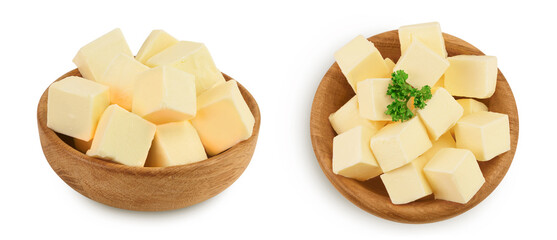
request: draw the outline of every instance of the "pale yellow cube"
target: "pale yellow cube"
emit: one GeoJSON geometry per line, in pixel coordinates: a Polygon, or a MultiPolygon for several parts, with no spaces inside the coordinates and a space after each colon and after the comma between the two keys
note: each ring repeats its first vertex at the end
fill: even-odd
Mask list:
{"type": "Polygon", "coordinates": [[[373,78],[386,78],[390,77],[391,72],[377,48],[375,48],[374,44],[362,36],[360,34],[336,52],[335,51],[334,57],[346,79],[356,93],[357,83],[366,79],[373,78]]]}
{"type": "Polygon", "coordinates": [[[461,117],[463,113],[463,109],[453,97],[443,88],[438,88],[434,94],[433,92],[432,98],[425,103],[427,104],[424,108],[417,111],[418,115],[426,127],[433,141],[436,140],[456,124],[456,123],[461,117]]]}
{"type": "Polygon", "coordinates": [[[393,102],[390,96],[386,94],[389,85],[392,81],[388,78],[376,78],[372,79],[368,79],[358,82],[357,95],[358,100],[360,115],[364,118],[369,120],[378,121],[388,121],[393,120],[391,116],[386,114],[387,106],[393,102]]]}
{"type": "Polygon", "coordinates": [[[497,59],[493,56],[482,56],[460,55],[458,56],[449,57],[450,66],[445,73],[445,87],[453,96],[470,97],[483,99],[491,97],[495,93],[498,72],[497,65],[497,59]]]}
{"type": "Polygon", "coordinates": [[[390,72],[392,73],[394,68],[396,64],[395,65],[394,61],[389,58],[386,58],[384,59],[386,64],[389,71],[390,72]]]}
{"type": "Polygon", "coordinates": [[[508,115],[494,112],[482,111],[470,114],[460,119],[455,126],[455,134],[457,147],[468,149],[473,152],[477,160],[482,161],[487,161],[492,159],[498,155],[510,150],[510,132],[508,115]]]}
{"type": "Polygon", "coordinates": [[[473,154],[468,149],[444,148],[439,151],[427,164],[424,168],[425,174],[434,194],[435,198],[465,204],[472,198],[481,187],[485,181],[480,168],[473,154]]]}
{"type": "Polygon", "coordinates": [[[162,51],[178,42],[176,39],[164,31],[162,30],[153,30],[149,35],[142,45],[135,57],[136,60],[144,64],[146,63],[148,59],[162,51]]]}
{"type": "Polygon", "coordinates": [[[155,136],[145,164],[146,167],[162,167],[188,164],[198,162],[207,159],[207,155],[195,128],[191,124],[189,121],[183,121],[181,122],[175,122],[159,125],[157,127],[155,136]]]}
{"type": "Polygon", "coordinates": [[[198,111],[196,117],[192,120],[192,124],[197,130],[205,149],[209,156],[213,156],[226,150],[236,144],[252,136],[255,119],[241,93],[235,80],[230,80],[225,83],[217,86],[205,92],[198,97],[198,111]]]}
{"type": "Polygon", "coordinates": [[[132,56],[131,51],[120,29],[117,28],[91,42],[80,49],[74,58],[73,61],[78,68],[82,76],[87,79],[97,81],[101,80],[108,66],[117,55],[124,54],[132,56]]]}
{"type": "Polygon", "coordinates": [[[378,133],[371,138],[370,145],[375,157],[383,171],[387,172],[402,166],[417,158],[419,156],[428,150],[432,145],[425,128],[418,117],[415,117],[407,121],[391,123],[382,128],[378,133]]]}
{"type": "Polygon", "coordinates": [[[426,23],[403,26],[398,29],[399,40],[401,47],[401,53],[404,54],[412,42],[412,38],[416,38],[437,54],[442,57],[447,57],[447,52],[445,47],[445,43],[440,26],[441,25],[437,22],[426,23]]]}
{"type": "Polygon", "coordinates": [[[222,74],[217,68],[206,46],[202,43],[183,41],[179,41],[147,60],[146,65],[152,67],[166,65],[171,66],[191,74],[195,75],[195,83],[197,95],[217,85],[225,82],[224,76],[222,74]]]}
{"type": "Polygon", "coordinates": [[[74,148],[83,153],[86,153],[90,148],[92,143],[92,139],[88,141],[84,141],[76,138],[73,138],[74,142],[74,148]]]}
{"type": "Polygon", "coordinates": [[[349,130],[357,126],[362,126],[367,128],[373,131],[373,133],[378,131],[387,123],[384,121],[372,121],[362,118],[360,115],[357,96],[354,96],[340,108],[329,116],[329,120],[333,128],[338,135],[349,130]]]}
{"type": "Polygon", "coordinates": [[[420,156],[428,160],[426,162],[433,158],[433,157],[440,149],[445,148],[456,148],[456,143],[454,139],[451,134],[447,132],[447,133],[444,134],[437,140],[432,143],[432,147],[425,152],[425,153],[420,156]]]}
{"type": "Polygon", "coordinates": [[[333,172],[342,176],[355,179],[360,181],[364,181],[379,175],[382,171],[372,153],[370,147],[370,139],[373,133],[370,129],[361,126],[357,126],[343,133],[336,136],[333,140],[333,153],[332,164],[333,172]]]}
{"type": "Polygon", "coordinates": [[[443,74],[440,78],[435,84],[432,88],[432,92],[437,89],[440,88],[444,88],[444,76],[443,74]]]}
{"type": "Polygon", "coordinates": [[[465,99],[458,99],[457,101],[461,106],[463,109],[463,117],[469,115],[469,114],[481,111],[488,111],[488,107],[485,104],[474,99],[469,99],[463,98],[465,99]]]}
{"type": "Polygon", "coordinates": [[[106,108],[99,122],[91,147],[87,152],[87,155],[119,163],[130,166],[144,166],[156,130],[156,126],[140,117],[135,114],[131,113],[117,105],[113,104],[106,108]]]}
{"type": "Polygon", "coordinates": [[[407,164],[401,167],[385,173],[380,176],[386,188],[392,203],[395,204],[403,204],[411,202],[432,194],[432,190],[423,172],[423,168],[427,159],[424,157],[418,157],[418,158],[407,164]]]}
{"type": "Polygon", "coordinates": [[[449,62],[444,57],[440,56],[418,40],[414,39],[403,55],[399,59],[393,70],[395,72],[399,70],[404,70],[408,75],[407,83],[416,88],[421,88],[426,85],[433,87],[447,69],[449,66],[449,62]]]}
{"type": "Polygon", "coordinates": [[[192,119],[196,114],[196,100],[195,77],[192,75],[174,68],[166,66],[160,66],[145,71],[137,76],[132,105],[132,111],[142,117],[156,124],[161,124],[192,119]]]}
{"type": "MultiPolygon", "coordinates": [[[[478,112],[481,111],[488,111],[488,107],[484,104],[474,99],[462,98],[464,99],[458,99],[457,102],[461,105],[463,109],[463,113],[462,117],[464,117],[472,113],[478,112]]],[[[450,131],[453,136],[455,135],[454,128],[454,127],[450,129],[450,131]]]]}
{"type": "Polygon", "coordinates": [[[456,146],[454,139],[450,134],[446,133],[433,143],[432,147],[420,156],[409,163],[401,167],[383,174],[381,177],[390,197],[391,201],[395,204],[405,204],[419,199],[429,195],[433,192],[423,172],[424,167],[433,157],[439,151],[444,148],[455,148],[456,146]]]}
{"type": "Polygon", "coordinates": [[[47,126],[51,129],[59,133],[86,141],[92,139],[98,122],[103,112],[110,102],[109,92],[109,88],[98,83],[79,77],[71,76],[53,83],[48,90],[47,115],[47,126]]]}
{"type": "Polygon", "coordinates": [[[137,77],[141,73],[149,69],[149,68],[128,55],[124,54],[120,54],[112,60],[103,76],[98,82],[110,87],[110,99],[112,104],[117,104],[130,112],[132,109],[133,95],[137,77]]]}

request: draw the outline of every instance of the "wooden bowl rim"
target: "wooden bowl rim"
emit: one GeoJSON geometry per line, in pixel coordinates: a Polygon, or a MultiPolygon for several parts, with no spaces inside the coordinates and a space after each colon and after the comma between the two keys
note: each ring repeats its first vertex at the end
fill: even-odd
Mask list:
{"type": "MultiPolygon", "coordinates": [[[[324,146],[324,141],[320,141],[319,126],[315,116],[323,104],[322,102],[316,103],[317,97],[324,86],[324,81],[334,68],[338,68],[338,64],[334,62],[323,77],[316,91],[312,105],[310,123],[310,132],[313,150],[321,169],[333,186],[346,198],[355,205],[367,212],[376,216],[392,221],[404,223],[430,223],[445,220],[459,215],[471,209],[481,202],[491,194],[500,183],[506,174],[514,158],[518,142],[519,126],[518,112],[515,99],[509,84],[498,68],[498,81],[502,80],[507,83],[508,88],[516,116],[516,141],[513,146],[512,138],[513,138],[511,131],[511,155],[507,165],[503,167],[501,176],[496,178],[492,184],[484,184],[482,188],[486,187],[486,194],[477,201],[473,202],[471,201],[466,204],[460,204],[458,211],[432,217],[424,217],[417,219],[412,219],[404,215],[408,211],[397,212],[396,208],[401,209],[407,208],[413,203],[398,205],[392,204],[388,196],[386,204],[391,206],[375,208],[369,199],[362,199],[357,189],[350,188],[342,181],[357,182],[357,180],[346,178],[332,173],[332,169],[327,168],[324,161],[329,160],[320,153],[321,146],[324,146]],[[391,212],[384,211],[388,208],[391,212]]],[[[452,41],[456,45],[454,49],[462,48],[468,51],[477,51],[480,55],[485,55],[484,53],[471,44],[461,39],[447,33],[443,33],[446,42],[452,41]],[[461,41],[460,45],[454,41],[461,41]]],[[[398,30],[391,30],[366,38],[377,46],[380,46],[384,42],[378,43],[374,40],[396,33],[398,37],[398,30]]],[[[384,195],[368,190],[375,200],[379,200],[384,195]]],[[[451,204],[459,204],[441,200],[432,199],[427,201],[437,202],[436,205],[440,202],[445,202],[451,204]]],[[[496,159],[501,157],[497,155],[496,159]]]]}
{"type": "MultiPolygon", "coordinates": [[[[99,167],[109,171],[122,173],[148,175],[154,175],[163,172],[191,171],[212,165],[215,161],[232,156],[234,151],[238,149],[241,145],[251,143],[256,144],[259,133],[260,123],[260,110],[256,101],[249,91],[238,82],[239,88],[246,102],[254,104],[250,109],[255,119],[254,129],[251,137],[243,141],[236,144],[223,152],[202,161],[189,164],[164,167],[147,167],[129,166],[92,157],[85,154],[72,147],[66,143],[51,129],[46,126],[46,116],[42,122],[39,116],[40,109],[47,108],[46,101],[39,101],[37,109],[37,118],[39,127],[43,130],[47,138],[65,151],[69,153],[81,162],[99,167]]],[[[70,76],[81,76],[78,69],[76,68],[58,78],[55,82],[70,76]]],[[[43,93],[40,99],[47,98],[50,85],[43,93]]],[[[227,82],[233,78],[222,72],[227,82]]]]}

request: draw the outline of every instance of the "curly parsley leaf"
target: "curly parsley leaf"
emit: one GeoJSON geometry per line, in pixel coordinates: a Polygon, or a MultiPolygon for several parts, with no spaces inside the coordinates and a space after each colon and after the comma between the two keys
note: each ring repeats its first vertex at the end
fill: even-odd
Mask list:
{"type": "Polygon", "coordinates": [[[408,78],[408,74],[403,71],[405,70],[398,70],[392,74],[391,81],[386,94],[390,96],[393,101],[387,108],[386,114],[390,115],[393,121],[405,121],[410,119],[415,115],[408,107],[408,103],[412,97],[414,98],[413,102],[414,108],[423,109],[427,105],[426,101],[432,98],[431,88],[426,85],[420,89],[416,89],[406,82],[408,78]]]}

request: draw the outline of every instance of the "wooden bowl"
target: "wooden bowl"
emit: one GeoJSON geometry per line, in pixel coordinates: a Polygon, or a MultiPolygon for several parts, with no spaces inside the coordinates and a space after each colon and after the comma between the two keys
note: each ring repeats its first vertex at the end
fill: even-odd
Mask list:
{"type": "MultiPolygon", "coordinates": [[[[72,138],[56,133],[46,126],[48,88],[43,94],[38,105],[37,116],[40,139],[44,154],[51,167],[60,177],[66,183],[75,190],[88,198],[107,205],[124,209],[143,211],[161,211],[182,208],[193,205],[215,196],[233,183],[243,172],[248,165],[254,152],[258,136],[260,124],[260,111],[254,98],[243,86],[239,85],[240,90],[256,120],[252,136],[248,139],[237,144],[224,152],[203,161],[192,164],[168,167],[133,167],[110,162],[88,156],[74,149],[72,138]]],[[[74,69],[60,77],[57,81],[69,76],[81,76],[78,70],[74,69]]],[[[223,74],[228,81],[232,78],[223,74]]]]}
{"type": "MultiPolygon", "coordinates": [[[[391,203],[387,192],[380,178],[378,177],[362,182],[336,175],[332,171],[332,153],[333,139],[336,135],[328,119],[329,115],[337,110],[355,94],[347,82],[337,63],[334,63],[323,78],[318,88],[313,101],[310,124],[312,145],[318,161],[324,173],[341,194],[360,208],[372,214],[389,220],[406,223],[423,223],[434,222],[450,218],[465,212],[478,204],[494,190],[504,177],[513,159],[517,145],[519,129],[519,122],[517,109],[514,97],[510,87],[502,73],[498,72],[496,91],[490,99],[480,100],[487,105],[490,111],[508,114],[510,123],[511,143],[511,150],[487,162],[478,162],[486,181],[477,194],[466,204],[462,204],[441,200],[435,200],[432,195],[414,202],[402,205],[395,205],[391,203]]],[[[372,41],[382,54],[396,62],[400,56],[400,46],[398,38],[398,32],[394,30],[370,37],[368,40],[372,41]]],[[[470,44],[456,37],[443,33],[449,57],[450,56],[465,54],[472,55],[484,55],[481,51],[470,44]]]]}

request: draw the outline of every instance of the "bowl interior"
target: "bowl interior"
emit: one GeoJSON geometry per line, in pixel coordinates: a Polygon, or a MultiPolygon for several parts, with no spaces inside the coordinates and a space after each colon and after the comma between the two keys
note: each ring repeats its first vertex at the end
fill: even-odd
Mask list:
{"type": "MultiPolygon", "coordinates": [[[[490,111],[504,113],[509,116],[511,137],[511,150],[489,161],[479,163],[486,182],[475,196],[466,204],[460,204],[442,200],[435,200],[432,195],[408,204],[400,205],[395,205],[391,203],[386,190],[380,178],[378,177],[362,182],[336,175],[332,171],[332,147],[333,139],[336,135],[329,122],[328,116],[337,110],[347,101],[355,95],[339,68],[338,64],[334,63],[324,76],[318,88],[313,101],[310,124],[312,144],[317,159],[324,173],[339,192],[356,205],[366,211],[380,217],[398,222],[417,223],[435,222],[455,216],[472,208],[488,196],[497,186],[501,181],[509,168],[515,153],[518,139],[518,131],[519,127],[517,107],[510,87],[502,73],[498,72],[496,91],[491,98],[480,100],[487,105],[490,111]]],[[[369,38],[381,52],[382,56],[390,58],[396,62],[400,56],[400,47],[397,30],[393,30],[369,38]]],[[[462,55],[485,55],[478,49],[464,41],[448,34],[444,34],[445,43],[449,56],[462,55]]]]}

